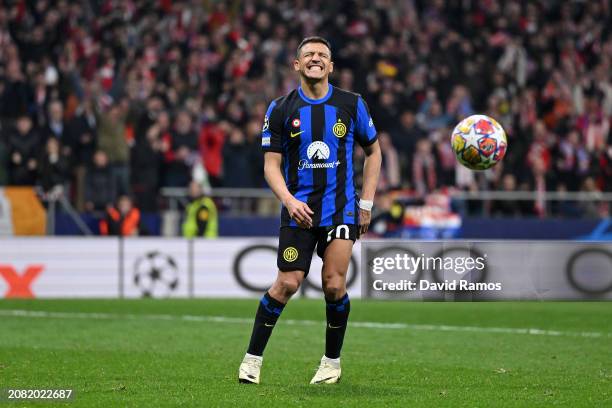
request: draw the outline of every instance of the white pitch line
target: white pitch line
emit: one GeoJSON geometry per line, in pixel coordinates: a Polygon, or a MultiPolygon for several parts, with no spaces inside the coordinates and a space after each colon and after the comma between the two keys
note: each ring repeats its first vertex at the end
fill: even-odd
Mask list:
{"type": "MultiPolygon", "coordinates": [[[[549,336],[560,337],[558,336],[575,337],[598,338],[612,337],[612,333],[598,332],[582,332],[551,330],[532,328],[491,327],[418,324],[351,321],[349,327],[391,330],[404,330],[427,331],[514,334],[549,336]]],[[[223,323],[246,324],[253,324],[253,318],[244,318],[221,316],[188,315],[150,314],[122,314],[102,313],[56,312],[21,310],[0,310],[0,316],[32,318],[46,318],[100,320],[155,320],[223,323]]],[[[325,321],[282,319],[280,323],[284,325],[307,326],[325,326],[325,321]]]]}

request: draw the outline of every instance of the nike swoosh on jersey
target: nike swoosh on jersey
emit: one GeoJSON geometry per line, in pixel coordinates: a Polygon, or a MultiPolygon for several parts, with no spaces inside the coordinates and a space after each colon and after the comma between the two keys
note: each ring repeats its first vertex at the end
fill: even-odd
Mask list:
{"type": "Polygon", "coordinates": [[[303,133],[305,131],[301,131],[296,133],[291,132],[290,134],[291,138],[295,137],[303,133]]]}

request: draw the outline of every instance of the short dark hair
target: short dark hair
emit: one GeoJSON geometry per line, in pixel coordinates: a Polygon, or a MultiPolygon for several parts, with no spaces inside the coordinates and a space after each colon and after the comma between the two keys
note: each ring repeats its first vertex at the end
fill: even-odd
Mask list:
{"type": "Polygon", "coordinates": [[[330,51],[330,58],[331,56],[331,46],[330,42],[326,39],[322,37],[318,36],[311,36],[303,39],[300,44],[299,44],[297,49],[296,56],[299,58],[301,50],[303,46],[309,43],[321,43],[325,45],[330,51]]]}

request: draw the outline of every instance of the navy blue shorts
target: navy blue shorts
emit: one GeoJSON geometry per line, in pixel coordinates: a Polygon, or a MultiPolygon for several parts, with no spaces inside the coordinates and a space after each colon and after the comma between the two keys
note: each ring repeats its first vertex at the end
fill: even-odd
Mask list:
{"type": "Polygon", "coordinates": [[[358,227],[353,224],[343,224],[339,225],[324,227],[316,227],[308,229],[287,226],[280,228],[278,252],[277,257],[277,265],[280,271],[286,271],[301,270],[308,274],[313,254],[316,246],[318,256],[322,259],[329,243],[336,239],[340,239],[356,241],[358,237],[358,227]]]}

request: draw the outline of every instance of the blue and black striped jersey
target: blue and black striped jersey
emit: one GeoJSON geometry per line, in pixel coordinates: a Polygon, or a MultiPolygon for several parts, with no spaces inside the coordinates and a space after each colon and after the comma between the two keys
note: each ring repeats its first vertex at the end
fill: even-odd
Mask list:
{"type": "MultiPolygon", "coordinates": [[[[299,200],[307,203],[314,212],[313,226],[326,226],[344,224],[358,224],[358,196],[354,183],[353,158],[355,140],[362,146],[367,146],[375,142],[377,138],[374,125],[366,104],[360,95],[337,88],[330,85],[328,93],[322,99],[310,99],[299,88],[273,101],[268,108],[264,121],[262,133],[262,149],[266,152],[277,152],[282,154],[284,175],[288,190],[299,200]]],[[[281,226],[296,226],[296,222],[290,219],[287,209],[283,208],[281,214],[281,226]]]]}

